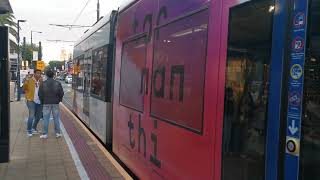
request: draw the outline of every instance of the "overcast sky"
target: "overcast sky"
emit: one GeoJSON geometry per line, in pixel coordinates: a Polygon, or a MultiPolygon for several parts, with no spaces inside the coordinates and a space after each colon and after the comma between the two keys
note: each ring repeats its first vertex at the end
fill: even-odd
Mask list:
{"type": "MultiPolygon", "coordinates": [[[[21,24],[22,30],[20,34],[21,38],[26,37],[27,42],[30,44],[31,30],[44,32],[41,34],[33,33],[33,43],[37,43],[41,40],[43,47],[43,59],[47,62],[51,60],[60,60],[61,49],[64,48],[69,52],[73,52],[73,43],[61,43],[49,42],[46,40],[62,40],[75,41],[79,39],[87,28],[69,30],[64,28],[49,26],[49,24],[71,24],[73,23],[81,25],[91,25],[95,23],[96,19],[96,12],[97,0],[14,0],[10,0],[16,19],[24,19],[28,21],[21,24]],[[74,22],[82,9],[88,1],[90,1],[80,17],[76,22],[74,22]]],[[[103,16],[113,9],[117,9],[119,5],[123,3],[124,0],[100,0],[100,15],[103,16]]]]}

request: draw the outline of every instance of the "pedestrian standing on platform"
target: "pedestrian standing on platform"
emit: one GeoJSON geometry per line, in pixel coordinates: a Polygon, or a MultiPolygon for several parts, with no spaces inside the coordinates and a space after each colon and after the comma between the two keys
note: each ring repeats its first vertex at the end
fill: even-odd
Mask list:
{"type": "Polygon", "coordinates": [[[62,136],[61,134],[60,125],[60,113],[59,104],[62,100],[64,93],[61,83],[53,79],[54,75],[54,72],[50,70],[49,69],[46,73],[47,79],[48,80],[44,81],[40,87],[39,91],[39,95],[41,102],[43,105],[43,121],[44,119],[43,128],[43,134],[39,137],[43,139],[44,139],[48,138],[48,134],[49,120],[52,112],[54,122],[56,137],[58,138],[62,136]]]}
{"type": "Polygon", "coordinates": [[[27,79],[26,80],[23,85],[22,89],[23,89],[25,93],[26,103],[29,111],[29,115],[27,123],[27,133],[30,138],[34,135],[32,134],[38,134],[37,127],[38,123],[40,120],[42,116],[42,107],[38,94],[39,88],[42,83],[41,72],[41,70],[35,70],[35,74],[31,77],[27,79]]]}

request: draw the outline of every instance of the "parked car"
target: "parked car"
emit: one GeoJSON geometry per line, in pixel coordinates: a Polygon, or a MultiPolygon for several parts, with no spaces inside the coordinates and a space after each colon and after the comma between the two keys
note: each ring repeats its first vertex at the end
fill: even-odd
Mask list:
{"type": "Polygon", "coordinates": [[[68,83],[72,83],[72,77],[73,76],[69,75],[67,77],[66,75],[65,82],[65,83],[70,84],[68,83]]]}
{"type": "Polygon", "coordinates": [[[57,77],[57,80],[63,81],[64,79],[63,75],[61,75],[57,77]]]}

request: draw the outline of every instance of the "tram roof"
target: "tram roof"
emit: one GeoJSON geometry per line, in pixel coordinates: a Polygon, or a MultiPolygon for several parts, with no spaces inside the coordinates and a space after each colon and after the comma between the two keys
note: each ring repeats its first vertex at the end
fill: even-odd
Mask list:
{"type": "MultiPolygon", "coordinates": [[[[77,46],[83,41],[89,37],[95,32],[99,29],[104,25],[109,22],[112,11],[111,11],[96,23],[89,29],[84,34],[75,44],[75,46],[77,46]]],[[[140,0],[124,0],[124,2],[120,5],[119,9],[119,13],[120,12],[124,10],[134,3],[140,0]]]]}
{"type": "Polygon", "coordinates": [[[124,0],[124,2],[120,5],[119,9],[119,13],[120,12],[124,10],[137,1],[140,1],[138,0],[124,0]]]}
{"type": "Polygon", "coordinates": [[[82,37],[75,43],[75,46],[77,46],[83,41],[89,37],[107,23],[109,22],[111,14],[112,14],[112,11],[110,12],[106,15],[93,25],[93,27],[92,27],[86,31],[82,37]]]}
{"type": "Polygon", "coordinates": [[[10,4],[9,0],[0,0],[0,14],[11,13],[13,13],[13,11],[10,4]]]}

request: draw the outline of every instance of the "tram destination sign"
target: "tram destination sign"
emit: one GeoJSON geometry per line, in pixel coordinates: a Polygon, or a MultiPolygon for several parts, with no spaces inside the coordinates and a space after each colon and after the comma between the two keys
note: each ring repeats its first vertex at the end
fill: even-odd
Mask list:
{"type": "Polygon", "coordinates": [[[302,106],[304,78],[304,70],[306,47],[307,22],[308,6],[308,0],[294,0],[294,9],[292,22],[291,43],[290,65],[289,67],[290,75],[288,85],[288,91],[287,128],[286,148],[285,165],[285,180],[298,180],[299,176],[299,163],[300,147],[302,112],[302,106]]]}

